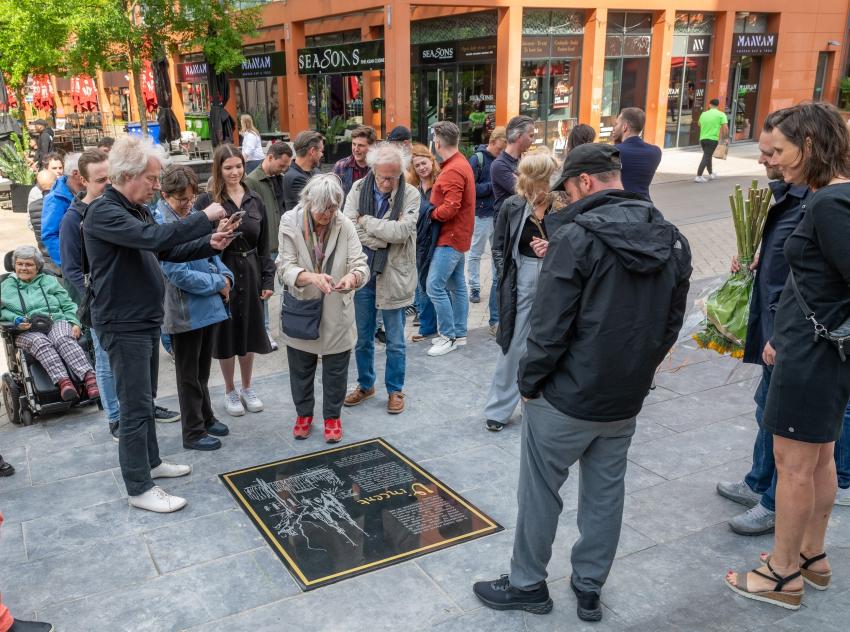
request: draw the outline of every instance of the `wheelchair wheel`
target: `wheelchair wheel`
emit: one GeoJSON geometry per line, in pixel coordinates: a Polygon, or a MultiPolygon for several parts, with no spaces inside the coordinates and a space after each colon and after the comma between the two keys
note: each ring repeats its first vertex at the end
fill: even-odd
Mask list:
{"type": "Polygon", "coordinates": [[[34,425],[34,418],[31,411],[26,406],[21,409],[20,415],[21,421],[21,425],[26,426],[34,425]]]}
{"type": "MultiPolygon", "coordinates": [[[[3,401],[6,408],[9,419],[14,425],[22,425],[20,397],[20,390],[18,385],[10,374],[7,373],[2,375],[2,391],[3,401]]],[[[30,425],[32,417],[30,413],[30,425]]]]}

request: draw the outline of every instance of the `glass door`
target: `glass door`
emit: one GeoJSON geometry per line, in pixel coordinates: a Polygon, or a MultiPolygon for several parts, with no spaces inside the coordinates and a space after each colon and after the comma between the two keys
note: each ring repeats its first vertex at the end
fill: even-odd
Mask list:
{"type": "Polygon", "coordinates": [[[432,125],[439,121],[447,120],[458,124],[457,113],[457,90],[456,67],[447,67],[431,68],[421,71],[418,83],[418,93],[414,88],[414,116],[417,123],[414,135],[423,143],[431,143],[430,130],[432,125]]]}
{"type": "Polygon", "coordinates": [[[728,93],[728,100],[727,109],[730,113],[730,134],[733,141],[753,139],[754,123],[757,112],[758,98],[761,64],[761,57],[743,56],[734,61],[734,67],[730,75],[730,89],[728,93]]]}
{"type": "Polygon", "coordinates": [[[665,147],[684,147],[699,144],[699,132],[698,119],[704,108],[708,68],[708,57],[674,57],[671,61],[670,85],[668,89],[667,120],[665,140],[665,147]]]}
{"type": "Polygon", "coordinates": [[[818,59],[813,97],[814,102],[823,100],[827,73],[831,56],[831,53],[827,52],[822,52],[818,54],[818,59]]]}

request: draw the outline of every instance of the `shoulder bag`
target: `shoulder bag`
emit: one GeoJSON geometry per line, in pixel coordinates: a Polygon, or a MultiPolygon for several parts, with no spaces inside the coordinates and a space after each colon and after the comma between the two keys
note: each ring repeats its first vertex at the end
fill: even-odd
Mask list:
{"type": "Polygon", "coordinates": [[[91,306],[93,295],[91,286],[90,271],[87,255],[83,230],[83,223],[88,206],[82,216],[80,224],[80,237],[81,259],[84,283],[84,291],[79,304],[76,314],[78,320],[86,329],[92,329],[91,306]]]}
{"type": "Polygon", "coordinates": [[[832,343],[836,348],[842,362],[846,361],[845,343],[850,347],[850,316],[835,329],[831,331],[826,328],[826,326],[816,320],[815,313],[810,308],[803,297],[798,287],[793,270],[789,272],[793,290],[798,304],[806,319],[812,323],[814,330],[814,341],[816,342],[820,339],[824,339],[832,343]]]}

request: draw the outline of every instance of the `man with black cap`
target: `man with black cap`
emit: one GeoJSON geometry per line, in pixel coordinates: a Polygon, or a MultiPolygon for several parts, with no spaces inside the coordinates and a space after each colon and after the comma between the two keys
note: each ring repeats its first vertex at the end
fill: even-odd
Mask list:
{"type": "Polygon", "coordinates": [[[405,152],[409,155],[411,147],[412,139],[411,130],[404,126],[400,125],[392,129],[386,139],[386,141],[400,144],[405,152]]]}
{"type": "Polygon", "coordinates": [[[510,575],[474,585],[474,592],[486,606],[501,610],[518,609],[541,615],[553,607],[545,580],[563,502],[559,494],[573,464],[580,463],[581,475],[577,520],[580,536],[571,551],[571,586],[578,599],[578,617],[595,622],[603,617],[599,597],[615,557],[621,529],[627,456],[637,416],[650,389],[655,370],[675,342],[685,314],[692,259],[687,241],[645,197],[622,190],[618,152],[610,145],[585,144],[570,151],[555,189],[565,190],[572,203],[567,211],[574,218],[552,236],[539,278],[525,357],[519,365],[519,388],[525,404],[518,496],[519,505],[510,575]]]}
{"type": "Polygon", "coordinates": [[[35,155],[37,169],[43,169],[47,168],[47,156],[54,151],[54,133],[48,122],[44,119],[39,118],[35,120],[33,124],[38,135],[37,142],[36,157],[35,155]]]}

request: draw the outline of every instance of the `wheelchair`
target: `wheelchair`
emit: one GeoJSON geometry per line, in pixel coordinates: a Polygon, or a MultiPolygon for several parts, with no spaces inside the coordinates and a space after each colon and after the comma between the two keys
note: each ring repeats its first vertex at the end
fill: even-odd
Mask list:
{"type": "MultiPolygon", "coordinates": [[[[83,384],[72,375],[71,379],[79,394],[79,399],[69,402],[61,399],[58,386],[52,383],[47,373],[36,359],[15,345],[16,328],[10,323],[0,323],[0,333],[9,371],[2,375],[2,397],[9,419],[13,424],[27,426],[34,424],[39,417],[63,412],[75,407],[96,404],[102,410],[100,398],[88,399],[83,384]]],[[[78,342],[90,360],[94,357],[93,343],[88,332],[84,331],[78,342]]],[[[4,265],[6,272],[0,275],[0,283],[6,279],[13,270],[11,251],[4,256],[4,265]]]]}

